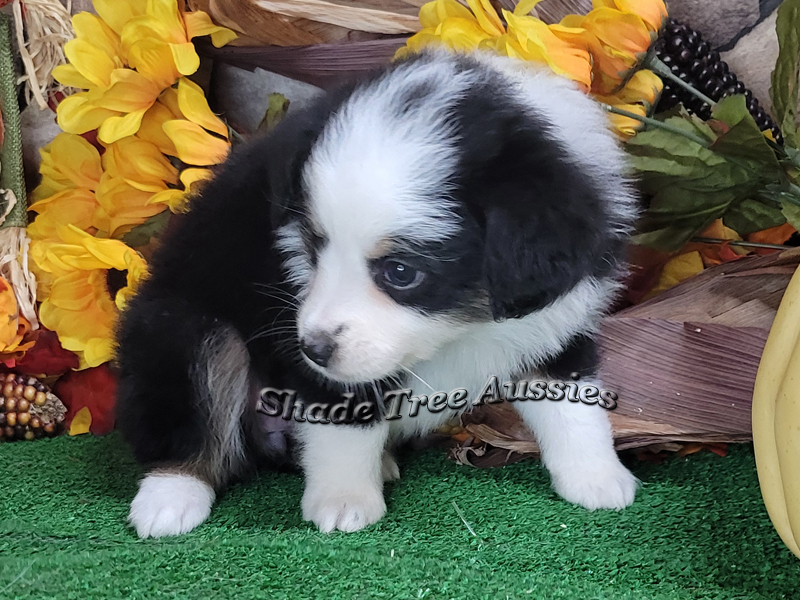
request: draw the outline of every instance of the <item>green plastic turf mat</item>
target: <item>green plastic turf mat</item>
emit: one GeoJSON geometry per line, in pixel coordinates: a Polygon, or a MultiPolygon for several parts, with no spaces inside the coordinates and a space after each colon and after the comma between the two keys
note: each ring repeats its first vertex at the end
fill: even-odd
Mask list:
{"type": "Polygon", "coordinates": [[[707,453],[670,460],[662,465],[632,463],[635,473],[646,482],[634,505],[621,513],[585,511],[559,500],[548,486],[548,477],[538,462],[519,463],[501,469],[483,470],[453,464],[440,449],[411,454],[402,461],[403,479],[387,488],[389,514],[376,526],[354,534],[320,534],[301,520],[299,505],[302,489],[299,475],[264,473],[259,479],[233,488],[219,503],[208,522],[190,534],[161,541],[139,541],[124,522],[139,470],[117,435],[102,438],[83,437],[0,444],[0,598],[99,599],[210,598],[324,599],[381,598],[475,599],[538,598],[662,600],[685,599],[800,599],[800,563],[782,544],[770,524],[760,498],[751,446],[734,446],[726,459],[707,453]],[[472,536],[452,505],[454,499],[478,537],[472,536]]]}

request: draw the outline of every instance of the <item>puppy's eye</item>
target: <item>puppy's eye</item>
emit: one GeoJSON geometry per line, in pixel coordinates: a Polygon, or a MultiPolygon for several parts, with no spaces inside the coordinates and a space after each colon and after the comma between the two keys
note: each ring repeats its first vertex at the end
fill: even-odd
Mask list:
{"type": "Polygon", "coordinates": [[[423,273],[411,266],[397,260],[391,259],[383,262],[382,274],[384,279],[388,284],[397,289],[408,289],[414,287],[420,283],[423,277],[423,273]]]}

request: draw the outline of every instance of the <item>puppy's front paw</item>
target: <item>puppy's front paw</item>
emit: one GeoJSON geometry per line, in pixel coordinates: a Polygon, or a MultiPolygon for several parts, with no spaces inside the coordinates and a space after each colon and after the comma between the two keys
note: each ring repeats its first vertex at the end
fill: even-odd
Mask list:
{"type": "Polygon", "coordinates": [[[137,494],[132,502],[129,516],[129,520],[141,538],[178,535],[190,531],[203,522],[209,516],[215,497],[215,492],[208,484],[191,475],[167,473],[151,473],[142,480],[137,494]]]}
{"type": "Polygon", "coordinates": [[[352,532],[357,531],[377,522],[382,518],[386,511],[386,507],[381,488],[375,489],[369,486],[353,489],[344,490],[312,485],[306,487],[302,501],[302,508],[304,520],[313,522],[323,534],[338,530],[345,532],[352,532]]]}
{"type": "Polygon", "coordinates": [[[569,470],[563,470],[559,473],[552,473],[552,484],[557,493],[566,500],[590,510],[601,509],[611,509],[620,510],[630,505],[634,500],[639,481],[630,471],[623,466],[616,456],[612,459],[589,461],[569,470]]]}

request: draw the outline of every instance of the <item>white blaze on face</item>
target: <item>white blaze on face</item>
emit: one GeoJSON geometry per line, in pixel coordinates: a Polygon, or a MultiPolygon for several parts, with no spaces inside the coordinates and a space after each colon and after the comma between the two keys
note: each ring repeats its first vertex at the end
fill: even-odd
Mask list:
{"type": "Polygon", "coordinates": [[[398,304],[376,286],[369,262],[386,255],[390,238],[432,242],[457,234],[458,220],[451,210],[449,181],[456,167],[453,127],[448,124],[447,115],[469,84],[468,75],[428,68],[424,65],[393,73],[388,79],[355,94],[329,124],[312,152],[304,172],[304,186],[308,193],[310,216],[318,235],[325,239],[309,277],[298,319],[299,337],[321,334],[332,337],[336,348],[324,372],[332,378],[350,382],[370,381],[397,372],[398,368],[428,357],[444,339],[452,339],[455,327],[446,320],[398,304]],[[418,107],[398,115],[400,99],[424,83],[426,92],[419,92],[418,107]]]}

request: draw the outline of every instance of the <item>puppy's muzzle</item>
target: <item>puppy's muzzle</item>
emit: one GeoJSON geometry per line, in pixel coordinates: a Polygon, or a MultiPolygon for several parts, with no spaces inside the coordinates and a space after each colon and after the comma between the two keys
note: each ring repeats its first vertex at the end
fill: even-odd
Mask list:
{"type": "Polygon", "coordinates": [[[319,332],[317,333],[312,333],[303,337],[300,347],[304,355],[313,362],[319,366],[325,368],[328,364],[336,349],[336,343],[329,334],[319,332]]]}

